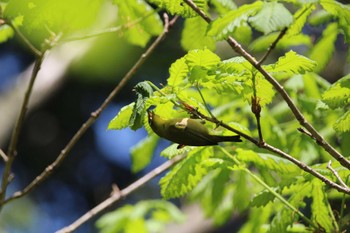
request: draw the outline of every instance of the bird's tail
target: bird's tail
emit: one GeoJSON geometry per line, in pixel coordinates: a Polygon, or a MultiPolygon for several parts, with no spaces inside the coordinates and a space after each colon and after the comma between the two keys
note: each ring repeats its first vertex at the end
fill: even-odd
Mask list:
{"type": "Polygon", "coordinates": [[[225,136],[215,135],[215,140],[218,142],[242,142],[242,140],[241,140],[239,135],[231,136],[225,136]]]}

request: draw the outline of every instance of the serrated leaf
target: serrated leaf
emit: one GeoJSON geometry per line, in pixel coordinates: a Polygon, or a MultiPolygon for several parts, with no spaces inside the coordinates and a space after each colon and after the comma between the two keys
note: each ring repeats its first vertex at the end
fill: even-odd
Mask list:
{"type": "MultiPolygon", "coordinates": [[[[152,36],[159,35],[162,31],[163,25],[162,27],[162,22],[158,14],[155,13],[149,16],[144,19],[138,24],[134,25],[124,32],[127,39],[132,44],[144,47],[152,36]]],[[[152,12],[153,8],[148,5],[145,1],[129,0],[131,1],[116,0],[112,0],[118,7],[118,17],[122,25],[126,25],[131,22],[136,20],[152,12]]]]}
{"type": "Polygon", "coordinates": [[[265,34],[272,33],[270,32],[282,30],[284,28],[289,26],[293,21],[293,17],[289,11],[285,8],[283,4],[275,2],[264,2],[264,3],[261,9],[257,14],[252,17],[249,18],[249,21],[255,29],[264,33],[265,34]]]}
{"type": "Polygon", "coordinates": [[[332,56],[335,48],[334,44],[336,40],[338,32],[338,28],[336,23],[332,23],[327,26],[327,28],[323,31],[321,39],[315,44],[316,45],[312,48],[309,58],[317,62],[317,67],[315,68],[315,72],[320,72],[325,68],[332,56]]]}
{"type": "Polygon", "coordinates": [[[191,70],[192,68],[196,67],[200,67],[201,69],[208,70],[215,68],[217,65],[221,60],[216,54],[212,52],[208,49],[205,49],[201,50],[192,50],[185,56],[186,62],[191,70]]]}
{"type": "Polygon", "coordinates": [[[188,146],[184,147],[180,149],[176,148],[178,147],[178,144],[173,144],[163,150],[160,154],[162,156],[170,159],[178,155],[183,154],[189,151],[194,148],[188,146]]]}
{"type": "Polygon", "coordinates": [[[335,131],[344,133],[350,131],[350,110],[349,110],[338,119],[333,126],[335,131]]]}
{"type": "Polygon", "coordinates": [[[229,12],[223,16],[215,20],[211,23],[209,28],[208,35],[213,36],[218,40],[221,40],[226,38],[239,27],[243,25],[243,26],[247,24],[246,23],[249,17],[254,15],[260,10],[263,5],[263,2],[259,1],[254,2],[256,3],[248,4],[244,5],[235,10],[229,12]]]}
{"type": "Polygon", "coordinates": [[[167,81],[168,85],[172,86],[174,87],[179,86],[184,83],[184,79],[187,77],[189,70],[187,63],[186,65],[186,60],[183,56],[182,58],[178,59],[173,63],[171,65],[169,70],[170,76],[167,81]]]}
{"type": "Polygon", "coordinates": [[[305,24],[308,17],[316,7],[316,5],[314,4],[306,4],[294,14],[293,19],[294,17],[294,22],[292,23],[288,29],[286,36],[287,37],[288,37],[300,34],[305,24]]]}
{"type": "Polygon", "coordinates": [[[263,191],[254,196],[253,200],[252,200],[250,205],[254,207],[260,207],[265,206],[269,203],[273,201],[275,198],[275,196],[270,192],[266,190],[263,191]]]}
{"type": "Polygon", "coordinates": [[[184,28],[182,32],[181,41],[181,46],[187,51],[189,51],[195,49],[202,49],[206,48],[212,51],[214,51],[216,46],[213,37],[206,35],[207,28],[208,26],[207,22],[202,19],[202,18],[198,16],[199,17],[189,18],[185,20],[184,28]]]}
{"type": "Polygon", "coordinates": [[[236,9],[237,7],[235,3],[231,0],[211,0],[210,3],[214,6],[216,10],[219,14],[220,15],[224,14],[228,12],[236,9]]]}
{"type": "Polygon", "coordinates": [[[331,85],[331,87],[322,94],[322,101],[328,105],[331,109],[341,108],[345,106],[350,103],[350,75],[347,75],[331,85]]]}
{"type": "Polygon", "coordinates": [[[132,114],[132,110],[135,104],[134,102],[124,107],[123,107],[115,117],[110,121],[108,126],[108,130],[120,130],[129,127],[129,121],[132,114]]]}
{"type": "Polygon", "coordinates": [[[312,215],[312,219],[315,223],[323,228],[325,232],[334,232],[334,227],[332,223],[332,218],[330,213],[329,212],[330,208],[328,206],[327,198],[324,190],[323,189],[323,185],[321,181],[314,179],[312,182],[312,202],[311,207],[312,215]]]}
{"type": "Polygon", "coordinates": [[[160,180],[161,192],[163,198],[167,199],[179,197],[183,196],[192,190],[198,183],[207,172],[208,171],[200,166],[200,161],[208,157],[212,152],[209,146],[204,148],[197,148],[190,151],[185,159],[179,163],[169,172],[160,180]]]}
{"type": "Polygon", "coordinates": [[[311,72],[316,66],[316,62],[315,62],[311,60],[306,57],[302,56],[291,50],[291,51],[287,52],[284,56],[280,57],[276,63],[270,65],[264,66],[267,71],[272,72],[277,72],[275,73],[281,72],[289,74],[302,74],[306,72],[311,72]]]}
{"type": "Polygon", "coordinates": [[[158,139],[158,137],[154,134],[153,134],[137,143],[136,145],[131,148],[132,171],[132,172],[136,173],[144,169],[151,162],[153,155],[153,153],[157,145],[158,139]]]}
{"type": "MultiPolygon", "coordinates": [[[[276,92],[273,87],[271,83],[266,80],[261,74],[257,74],[255,77],[255,81],[256,95],[258,98],[259,103],[262,107],[272,102],[274,96],[276,92]]],[[[253,91],[254,94],[253,87],[254,89],[253,85],[255,84],[252,84],[252,90],[248,92],[250,93],[249,94],[245,96],[250,103],[252,95],[251,91],[253,91]]]]}

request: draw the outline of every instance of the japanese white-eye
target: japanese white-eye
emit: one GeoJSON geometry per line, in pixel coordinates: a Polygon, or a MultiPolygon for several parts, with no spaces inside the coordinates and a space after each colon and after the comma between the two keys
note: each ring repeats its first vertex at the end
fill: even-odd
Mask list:
{"type": "Polygon", "coordinates": [[[166,139],[179,144],[178,148],[181,148],[187,145],[190,146],[203,146],[216,145],[220,142],[241,142],[240,135],[230,136],[226,136],[214,135],[210,134],[207,128],[203,124],[203,120],[198,119],[184,118],[177,118],[166,120],[157,115],[152,111],[148,111],[148,120],[149,124],[154,132],[159,136],[166,139]]]}

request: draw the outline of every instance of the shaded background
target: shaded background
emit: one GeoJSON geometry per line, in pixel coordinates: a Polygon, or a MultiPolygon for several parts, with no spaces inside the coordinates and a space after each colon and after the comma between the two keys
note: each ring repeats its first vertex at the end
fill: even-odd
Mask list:
{"type": "MultiPolygon", "coordinates": [[[[183,22],[180,21],[128,84],[101,116],[74,147],[58,170],[47,180],[25,198],[13,202],[5,206],[0,219],[0,232],[38,232],[53,232],[69,224],[110,195],[112,184],[117,183],[119,188],[123,188],[164,161],[159,155],[160,151],[170,143],[162,141],[156,151],[152,164],[140,174],[131,174],[129,149],[147,135],[144,129],[135,132],[130,130],[114,131],[106,131],[108,123],[118,112],[120,108],[134,100],[133,86],[140,81],[149,80],[157,84],[167,81],[169,65],[185,53],[180,45],[180,37],[183,22]]],[[[14,163],[13,170],[15,177],[9,188],[8,195],[23,188],[45,169],[47,165],[54,161],[60,152],[79,128],[99,106],[122,77],[128,71],[144,50],[136,46],[132,46],[115,34],[110,34],[94,40],[79,59],[72,61],[55,87],[49,86],[52,94],[43,96],[27,115],[19,141],[17,158],[14,163]]],[[[14,87],[22,84],[20,74],[35,60],[30,51],[16,38],[0,45],[0,99],[5,101],[10,92],[14,92],[14,87]]],[[[341,77],[346,55],[341,36],[337,43],[337,51],[323,75],[333,82],[341,77]]],[[[156,179],[118,204],[133,203],[139,200],[159,197],[159,190],[156,179]]],[[[94,232],[94,222],[90,220],[75,232],[94,232]]],[[[234,53],[221,43],[218,48],[221,57],[230,57],[234,53]]],[[[8,133],[0,139],[0,148],[6,151],[9,135],[8,133]]],[[[319,36],[323,28],[306,28],[311,33],[319,36]]],[[[12,102],[11,107],[18,109],[21,102],[12,102]]],[[[4,115],[5,107],[0,105],[0,110],[4,115]]],[[[1,121],[0,127],[10,127],[1,121]]],[[[223,226],[221,232],[227,232],[223,226]]],[[[4,163],[0,164],[1,171],[4,163]]],[[[17,93],[20,97],[24,93],[17,93]]]]}

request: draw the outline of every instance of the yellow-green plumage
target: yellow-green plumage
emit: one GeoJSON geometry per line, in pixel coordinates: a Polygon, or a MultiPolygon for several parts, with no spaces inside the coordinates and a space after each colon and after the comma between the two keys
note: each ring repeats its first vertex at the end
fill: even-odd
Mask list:
{"type": "Polygon", "coordinates": [[[213,135],[209,134],[208,130],[201,122],[201,120],[188,118],[178,118],[166,120],[155,114],[151,111],[148,111],[148,117],[149,123],[153,131],[159,136],[166,139],[179,144],[179,148],[186,145],[193,146],[199,146],[216,145],[220,142],[228,141],[235,142],[240,142],[241,140],[239,135],[231,136],[227,136],[213,135]]]}

